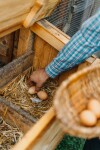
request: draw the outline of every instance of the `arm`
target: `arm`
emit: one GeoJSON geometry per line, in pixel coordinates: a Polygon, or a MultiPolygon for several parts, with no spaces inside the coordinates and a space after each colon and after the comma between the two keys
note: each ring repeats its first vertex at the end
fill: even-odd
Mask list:
{"type": "Polygon", "coordinates": [[[92,55],[94,53],[99,50],[100,50],[100,10],[96,15],[86,21],[81,28],[72,38],[69,43],[65,45],[63,49],[62,49],[54,60],[44,69],[39,70],[34,72],[33,73],[30,78],[30,80],[35,82],[38,89],[42,86],[49,77],[54,78],[62,72],[66,70],[68,70],[82,62],[92,55]]]}
{"type": "Polygon", "coordinates": [[[99,50],[100,50],[100,10],[97,14],[85,22],[82,27],[72,38],[68,44],[64,47],[53,61],[47,66],[45,70],[48,75],[52,78],[55,78],[57,75],[66,70],[68,70],[79,64],[85,60],[89,57],[94,53],[99,50]]]}

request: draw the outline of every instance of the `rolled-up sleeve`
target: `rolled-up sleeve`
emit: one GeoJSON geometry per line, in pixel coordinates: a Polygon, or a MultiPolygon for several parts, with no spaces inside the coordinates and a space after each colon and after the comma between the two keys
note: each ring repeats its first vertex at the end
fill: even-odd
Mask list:
{"type": "Polygon", "coordinates": [[[54,78],[62,72],[70,69],[86,60],[89,57],[95,52],[100,50],[100,11],[99,9],[98,13],[89,19],[83,24],[81,28],[71,39],[68,44],[65,45],[63,49],[59,52],[57,56],[45,69],[47,74],[52,78],[54,78]]]}

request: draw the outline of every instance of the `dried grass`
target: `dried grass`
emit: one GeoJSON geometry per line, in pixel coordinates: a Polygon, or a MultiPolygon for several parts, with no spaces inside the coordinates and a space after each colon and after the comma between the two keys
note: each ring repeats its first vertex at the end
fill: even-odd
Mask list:
{"type": "MultiPolygon", "coordinates": [[[[18,106],[24,110],[28,112],[37,120],[43,116],[43,114],[47,112],[47,111],[52,105],[53,96],[56,89],[58,85],[56,81],[52,80],[48,80],[44,86],[43,86],[42,90],[46,91],[48,94],[48,99],[44,101],[36,102],[34,102],[30,99],[37,98],[38,98],[36,94],[34,95],[30,95],[28,92],[27,79],[28,79],[30,75],[33,70],[34,69],[30,68],[22,74],[20,75],[9,84],[6,86],[1,90],[0,91],[0,95],[4,97],[7,100],[18,106]]],[[[8,124],[3,120],[0,125],[0,149],[4,150],[8,150],[16,143],[22,138],[23,134],[16,126],[16,128],[11,126],[8,124]]]]}
{"type": "Polygon", "coordinates": [[[9,101],[10,101],[14,104],[20,106],[20,108],[21,108],[27,111],[32,115],[33,115],[34,118],[38,120],[42,115],[43,117],[43,114],[47,112],[47,111],[52,105],[53,96],[57,87],[58,86],[57,81],[52,80],[48,80],[44,86],[43,86],[42,90],[46,91],[48,94],[49,95],[47,100],[36,103],[37,102],[32,102],[32,100],[30,99],[37,98],[37,97],[36,93],[35,95],[30,95],[28,92],[28,88],[26,82],[27,84],[27,79],[30,75],[32,71],[32,67],[31,69],[29,69],[23,74],[18,76],[12,83],[7,86],[6,86],[2,92],[3,97],[4,97],[9,101]]]}
{"type": "Polygon", "coordinates": [[[0,117],[0,150],[7,150],[11,149],[13,145],[14,145],[23,137],[23,133],[20,131],[19,130],[17,127],[14,127],[8,124],[4,121],[2,117],[0,117]]]}

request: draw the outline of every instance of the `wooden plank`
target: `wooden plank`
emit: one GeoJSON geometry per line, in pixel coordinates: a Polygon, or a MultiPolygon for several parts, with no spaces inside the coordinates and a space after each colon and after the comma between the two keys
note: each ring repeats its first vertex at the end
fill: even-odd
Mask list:
{"type": "Polygon", "coordinates": [[[0,34],[4,33],[6,30],[6,33],[8,29],[9,31],[9,29],[14,27],[17,26],[22,26],[22,21],[24,21],[24,20],[27,15],[28,14],[25,14],[19,17],[14,18],[16,19],[11,19],[4,22],[0,23],[0,34]]]}
{"type": "Polygon", "coordinates": [[[0,38],[5,36],[6,35],[7,35],[21,28],[23,26],[19,25],[15,25],[17,26],[14,26],[1,32],[0,33],[0,38]]]}
{"type": "Polygon", "coordinates": [[[57,53],[58,53],[57,50],[56,50],[51,46],[39,37],[37,36],[35,36],[34,45],[34,57],[33,61],[34,59],[33,64],[35,70],[40,68],[44,68],[51,62],[54,57],[56,57],[57,53]]]}
{"type": "Polygon", "coordinates": [[[47,21],[46,20],[42,20],[38,22],[33,25],[30,29],[36,34],[52,46],[59,51],[64,47],[64,45],[68,43],[70,39],[70,37],[65,34],[60,30],[47,21]]]}
{"type": "Polygon", "coordinates": [[[41,150],[42,147],[43,150],[46,149],[51,150],[55,150],[60,141],[62,140],[64,136],[64,132],[62,130],[58,120],[54,119],[50,125],[44,130],[42,134],[38,137],[36,142],[29,147],[31,149],[38,150],[36,149],[41,150]]]}
{"type": "Polygon", "coordinates": [[[2,97],[0,97],[0,115],[3,117],[6,122],[13,126],[18,128],[24,133],[26,133],[30,128],[31,126],[32,128],[33,124],[30,120],[27,119],[29,118],[24,117],[18,113],[13,109],[9,107],[3,103],[2,104],[1,100],[5,101],[4,100],[2,97]]]}
{"type": "Polygon", "coordinates": [[[25,55],[22,56],[17,59],[16,59],[12,62],[0,69],[0,88],[7,84],[7,83],[17,76],[25,70],[31,66],[32,66],[33,58],[33,53],[32,51],[28,51],[25,55]]]}
{"type": "Polygon", "coordinates": [[[37,0],[34,4],[34,5],[26,19],[23,24],[25,26],[23,27],[28,27],[32,26],[35,22],[43,18],[48,17],[57,5],[61,0],[37,0]]]}
{"type": "Polygon", "coordinates": [[[16,54],[15,58],[16,58],[24,54],[28,51],[34,50],[33,49],[33,40],[34,42],[33,33],[32,34],[31,30],[25,28],[21,28],[20,31],[19,37],[18,48],[16,52],[16,54]]]}
{"type": "Polygon", "coordinates": [[[39,150],[48,148],[48,150],[52,150],[51,149],[53,145],[53,149],[57,143],[58,141],[59,143],[59,137],[57,142],[57,138],[56,141],[54,140],[56,135],[57,135],[58,132],[60,136],[60,141],[63,136],[63,132],[62,132],[60,127],[58,125],[58,120],[56,123],[55,118],[55,113],[53,108],[51,108],[38,122],[35,126],[30,129],[30,130],[23,138],[13,149],[13,150],[17,150],[19,149],[24,150],[28,149],[29,150],[33,149],[36,150],[38,149],[39,150]],[[38,142],[42,143],[38,145],[37,144],[38,142]],[[52,135],[50,139],[50,134],[54,135],[53,136],[52,135]],[[56,128],[57,130],[54,129],[56,128]],[[53,127],[52,125],[53,123],[53,127]],[[57,125],[57,129],[56,127],[57,125]]]}

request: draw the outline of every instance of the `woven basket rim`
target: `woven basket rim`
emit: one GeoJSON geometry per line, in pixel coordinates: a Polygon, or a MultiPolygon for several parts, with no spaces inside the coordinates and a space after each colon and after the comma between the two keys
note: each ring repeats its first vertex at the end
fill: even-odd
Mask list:
{"type": "MultiPolygon", "coordinates": [[[[76,132],[78,136],[81,137],[86,138],[90,138],[100,136],[100,127],[88,127],[88,128],[84,126],[80,126],[80,128],[76,125],[73,126],[73,128],[69,127],[65,126],[67,127],[64,126],[64,122],[63,122],[61,114],[59,112],[61,107],[62,110],[60,103],[60,99],[58,98],[62,95],[60,94],[63,93],[64,89],[73,81],[78,79],[80,77],[86,74],[90,71],[93,71],[97,69],[100,69],[100,65],[96,65],[98,66],[92,66],[86,67],[86,68],[81,70],[76,73],[75,73],[69,77],[69,78],[62,82],[62,83],[57,90],[55,94],[53,104],[54,102],[54,107],[58,120],[60,120],[61,125],[64,131],[75,136],[76,136],[76,132]],[[74,130],[74,134],[73,131],[71,134],[71,130],[74,130]],[[95,136],[94,134],[95,132],[95,136]]],[[[69,98],[68,100],[70,100],[69,98]]]]}

